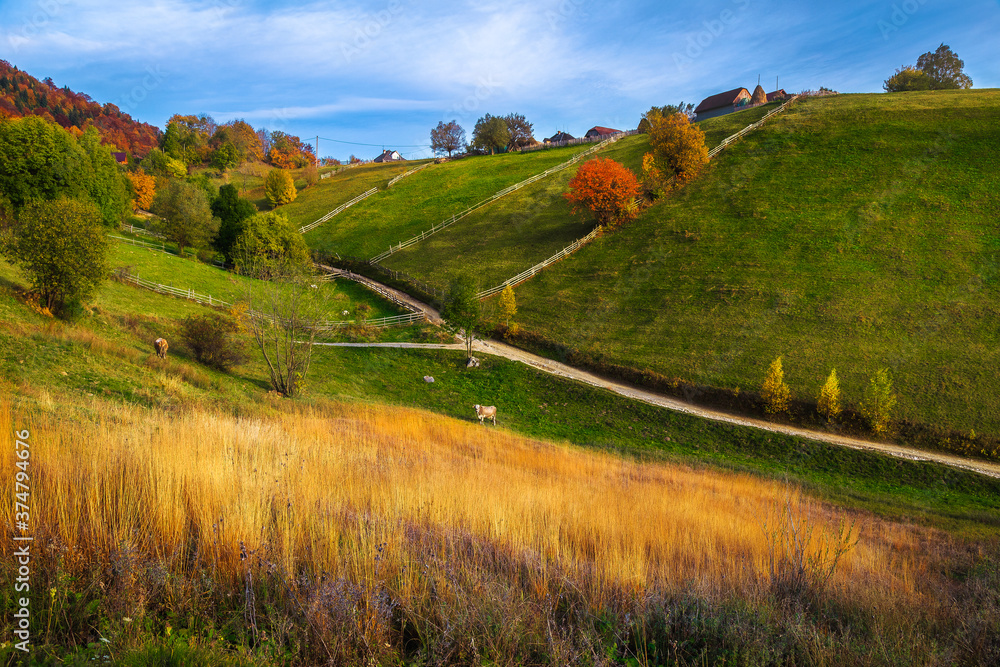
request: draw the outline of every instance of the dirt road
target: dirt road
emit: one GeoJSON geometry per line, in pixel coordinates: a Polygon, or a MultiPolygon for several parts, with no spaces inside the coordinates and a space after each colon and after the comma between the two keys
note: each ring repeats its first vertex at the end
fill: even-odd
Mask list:
{"type": "MultiPolygon", "coordinates": [[[[872,451],[910,460],[934,462],[994,477],[1000,478],[1000,465],[941,453],[924,451],[900,445],[874,442],[835,434],[774,423],[747,417],[734,415],[686,403],[680,400],[603,378],[556,361],[550,360],[500,342],[475,340],[472,349],[481,354],[489,354],[526,364],[543,372],[611,391],[627,398],[707,419],[789,435],[856,449],[872,451]]],[[[396,343],[318,343],[317,345],[344,347],[369,347],[466,350],[464,343],[448,344],[396,343]]]]}

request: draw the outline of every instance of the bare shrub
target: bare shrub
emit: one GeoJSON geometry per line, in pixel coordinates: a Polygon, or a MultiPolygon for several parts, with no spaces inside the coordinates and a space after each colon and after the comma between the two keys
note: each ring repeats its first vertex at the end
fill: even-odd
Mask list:
{"type": "Polygon", "coordinates": [[[232,319],[216,315],[190,316],[181,324],[181,337],[191,350],[197,360],[211,367],[226,371],[245,362],[247,357],[244,341],[239,337],[237,323],[232,319]]]}

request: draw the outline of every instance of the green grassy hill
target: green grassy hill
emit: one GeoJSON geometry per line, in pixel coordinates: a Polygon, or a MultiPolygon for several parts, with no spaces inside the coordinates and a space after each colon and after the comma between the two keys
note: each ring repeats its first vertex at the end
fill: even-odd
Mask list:
{"type": "Polygon", "coordinates": [[[320,181],[315,187],[300,189],[295,201],[280,208],[297,228],[311,223],[350,200],[374,187],[384,191],[389,181],[395,177],[428,161],[428,160],[396,163],[371,163],[343,169],[320,181]]]}
{"type": "MultiPolygon", "coordinates": [[[[388,249],[390,245],[405,240],[487,198],[505,188],[568,160],[590,147],[584,145],[534,152],[468,158],[429,167],[343,212],[335,218],[306,234],[307,242],[312,248],[357,257],[368,258],[388,249]]],[[[318,185],[317,197],[330,192],[330,198],[325,205],[329,211],[353,196],[336,196],[332,186],[318,185]]],[[[318,217],[299,216],[294,208],[298,201],[283,209],[296,224],[310,222],[318,217]]]]}
{"type": "MultiPolygon", "coordinates": [[[[463,272],[475,275],[482,288],[492,287],[551,256],[592,230],[595,222],[589,215],[572,213],[570,205],[563,196],[578,167],[574,166],[526,187],[479,210],[457,224],[387,258],[383,263],[390,268],[403,271],[444,289],[453,277],[463,272]]],[[[615,159],[637,172],[641,169],[642,154],[649,148],[644,136],[629,136],[598,152],[598,157],[615,159]]]]}
{"type": "MultiPolygon", "coordinates": [[[[475,213],[460,223],[386,259],[383,263],[390,268],[403,271],[445,289],[452,278],[461,273],[470,273],[476,276],[483,288],[492,287],[550,257],[590,231],[595,221],[586,213],[573,214],[570,206],[563,196],[578,167],[573,167],[530,186],[475,213]]],[[[706,132],[706,144],[712,148],[724,139],[757,120],[776,107],[776,103],[707,120],[698,125],[706,132]]],[[[643,155],[650,149],[645,135],[625,137],[599,153],[599,157],[615,159],[639,175],[643,155]]]]}
{"type": "Polygon", "coordinates": [[[1000,91],[985,90],[884,95],[847,95],[802,100],[716,158],[695,183],[649,209],[634,223],[591,244],[518,289],[519,322],[557,341],[609,361],[717,387],[757,389],[771,360],[780,355],[794,396],[811,401],[832,367],[838,369],[846,401],[857,404],[872,372],[888,366],[899,394],[898,417],[946,429],[1000,434],[1000,400],[996,391],[1000,368],[1000,225],[1000,91]]]}

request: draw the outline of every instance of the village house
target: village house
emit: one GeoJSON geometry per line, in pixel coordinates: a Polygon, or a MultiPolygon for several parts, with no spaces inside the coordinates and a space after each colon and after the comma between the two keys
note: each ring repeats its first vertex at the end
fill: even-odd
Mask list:
{"type": "Polygon", "coordinates": [[[384,163],[398,161],[402,161],[405,159],[398,151],[392,150],[384,150],[382,154],[374,159],[373,162],[378,163],[384,163]]]}
{"type": "Polygon", "coordinates": [[[585,136],[586,138],[591,139],[612,136],[621,132],[622,131],[600,126],[595,126],[588,131],[585,136]]]}
{"type": "Polygon", "coordinates": [[[705,98],[695,109],[696,121],[702,120],[731,113],[750,104],[752,96],[746,88],[741,87],[705,98]]]}
{"type": "Polygon", "coordinates": [[[544,143],[558,143],[566,141],[574,140],[573,136],[565,132],[560,131],[551,137],[544,139],[544,143]]]}

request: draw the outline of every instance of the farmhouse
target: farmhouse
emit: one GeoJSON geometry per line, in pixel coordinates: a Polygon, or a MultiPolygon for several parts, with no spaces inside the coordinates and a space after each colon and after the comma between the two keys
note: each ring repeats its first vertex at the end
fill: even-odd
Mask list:
{"type": "Polygon", "coordinates": [[[373,160],[376,163],[382,163],[398,161],[403,161],[404,159],[398,151],[392,150],[384,150],[382,154],[373,160]]]}
{"type": "Polygon", "coordinates": [[[585,137],[589,139],[611,136],[620,133],[620,130],[618,130],[600,126],[595,126],[586,133],[585,137]]]}
{"type": "Polygon", "coordinates": [[[784,100],[789,97],[784,89],[779,89],[773,92],[766,94],[767,102],[771,102],[777,100],[784,100]]]}
{"type": "Polygon", "coordinates": [[[112,152],[112,156],[119,165],[127,165],[128,161],[127,153],[123,152],[112,152]]]}
{"type": "Polygon", "coordinates": [[[573,136],[565,132],[560,131],[551,137],[544,139],[544,143],[556,143],[573,140],[574,138],[573,136]]]}
{"type": "Polygon", "coordinates": [[[696,121],[702,120],[734,112],[750,103],[751,93],[745,88],[739,88],[716,94],[704,99],[695,109],[696,121]]]}

